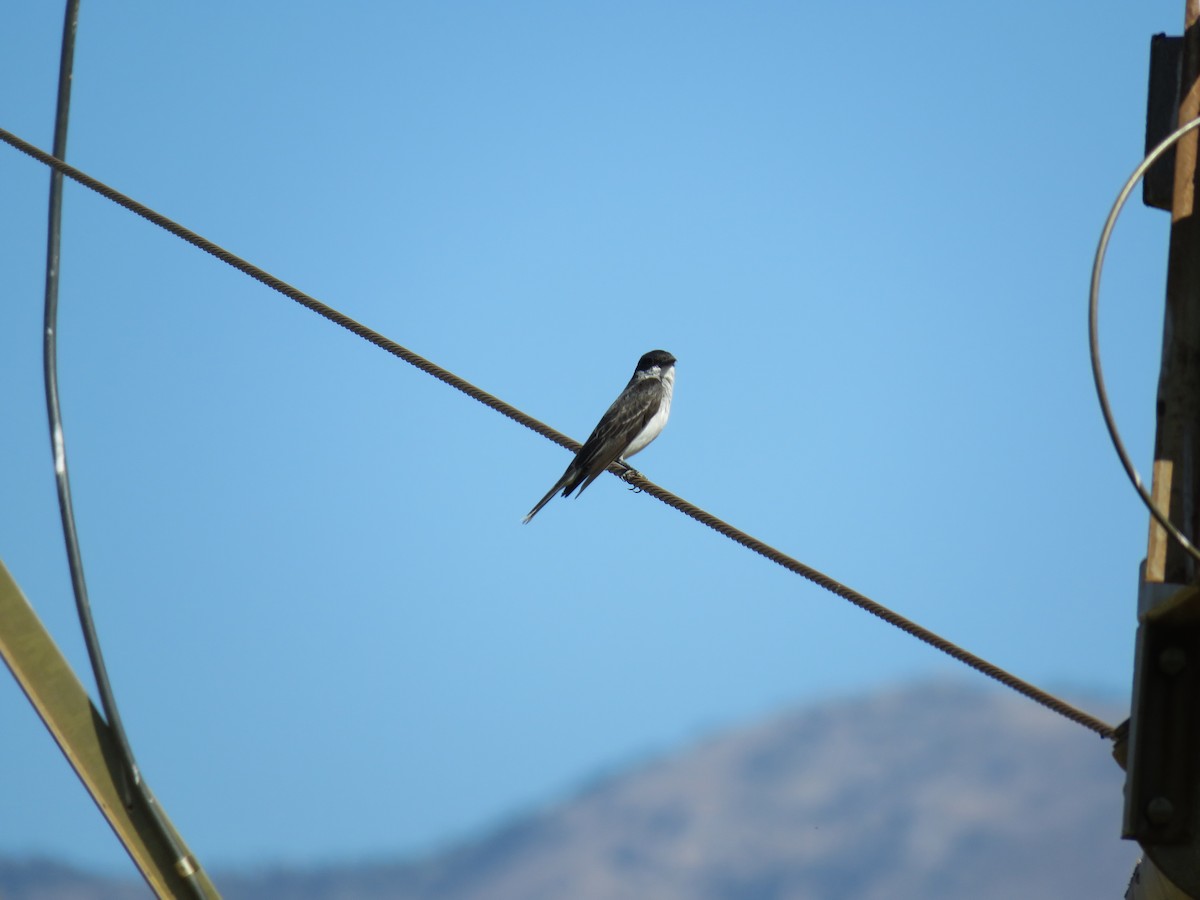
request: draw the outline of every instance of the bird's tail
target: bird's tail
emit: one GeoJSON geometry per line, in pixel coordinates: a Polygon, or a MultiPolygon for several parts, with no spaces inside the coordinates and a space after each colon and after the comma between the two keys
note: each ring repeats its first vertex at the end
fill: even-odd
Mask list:
{"type": "Polygon", "coordinates": [[[522,520],[522,524],[528,524],[534,517],[553,497],[568,481],[571,473],[569,469],[563,476],[545,495],[522,520]]]}

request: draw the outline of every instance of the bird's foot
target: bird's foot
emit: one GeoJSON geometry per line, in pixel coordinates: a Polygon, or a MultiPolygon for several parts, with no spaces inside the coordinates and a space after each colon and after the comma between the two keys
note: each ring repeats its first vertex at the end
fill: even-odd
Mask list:
{"type": "MultiPolygon", "coordinates": [[[[623,461],[620,463],[625,466],[625,470],[620,476],[626,483],[630,483],[633,478],[641,477],[641,474],[623,461]]],[[[642,492],[642,488],[634,484],[630,484],[630,490],[638,493],[642,492]]]]}

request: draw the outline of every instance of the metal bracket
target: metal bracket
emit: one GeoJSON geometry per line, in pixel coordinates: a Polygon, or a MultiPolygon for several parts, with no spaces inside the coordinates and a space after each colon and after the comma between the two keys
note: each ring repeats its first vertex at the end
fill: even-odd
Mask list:
{"type": "MultiPolygon", "coordinates": [[[[1183,38],[1157,34],[1151,38],[1150,67],[1146,119],[1145,150],[1147,154],[1176,128],[1180,102],[1183,38]]],[[[1172,208],[1176,150],[1173,146],[1149,169],[1143,181],[1143,205],[1171,212],[1172,208]]]]}
{"type": "Polygon", "coordinates": [[[117,775],[122,764],[111,731],[88,697],[86,691],[6,569],[0,561],[0,661],[6,664],[126,851],[158,898],[193,896],[197,893],[219,900],[220,895],[168,820],[178,846],[185,848],[185,855],[178,859],[141,804],[128,809],[122,801],[117,775]]]}
{"type": "Polygon", "coordinates": [[[1139,598],[1139,612],[1123,825],[1123,837],[1137,840],[1164,875],[1185,892],[1200,898],[1200,587],[1143,583],[1139,598]]]}

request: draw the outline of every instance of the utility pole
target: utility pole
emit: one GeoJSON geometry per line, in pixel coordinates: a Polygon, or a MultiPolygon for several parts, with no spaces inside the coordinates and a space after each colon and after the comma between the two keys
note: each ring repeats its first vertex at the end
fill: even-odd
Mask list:
{"type": "MultiPolygon", "coordinates": [[[[1200,453],[1200,218],[1194,214],[1198,133],[1194,130],[1177,142],[1167,280],[1163,351],[1159,381],[1152,497],[1155,503],[1185,535],[1200,536],[1200,497],[1197,464],[1200,453]]],[[[1185,32],[1180,59],[1178,125],[1200,116],[1200,40],[1200,0],[1187,0],[1185,32]]],[[[1196,581],[1196,561],[1152,519],[1144,580],[1150,583],[1187,585],[1196,581]]]]}
{"type": "MultiPolygon", "coordinates": [[[[1123,836],[1137,840],[1145,852],[1140,893],[1137,874],[1127,897],[1200,898],[1200,591],[1197,560],[1152,519],[1139,594],[1133,696],[1129,736],[1123,836]],[[1157,884],[1161,873],[1169,884],[1157,884]]],[[[1152,500],[1192,543],[1200,543],[1200,214],[1196,207],[1198,133],[1194,129],[1176,143],[1162,355],[1157,397],[1152,500]]],[[[1161,63],[1170,39],[1156,38],[1148,122],[1153,129],[1154,109],[1168,103],[1178,111],[1167,131],[1200,117],[1200,0],[1185,0],[1185,36],[1169,48],[1170,65],[1161,63]],[[1169,98],[1155,87],[1154,71],[1173,74],[1169,98]]],[[[1154,143],[1167,135],[1147,133],[1154,143]]]]}

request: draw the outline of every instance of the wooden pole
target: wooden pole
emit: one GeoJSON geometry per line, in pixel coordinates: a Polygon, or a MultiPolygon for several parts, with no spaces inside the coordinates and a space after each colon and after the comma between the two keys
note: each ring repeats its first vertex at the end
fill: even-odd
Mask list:
{"type": "MultiPolygon", "coordinates": [[[[1182,532],[1195,540],[1200,534],[1200,217],[1194,215],[1198,134],[1193,130],[1177,143],[1164,324],[1163,349],[1157,400],[1157,418],[1152,491],[1154,502],[1182,532]]],[[[1197,562],[1171,539],[1157,522],[1151,521],[1145,578],[1149,583],[1187,585],[1196,580],[1197,562]]],[[[1181,68],[1181,97],[1177,123],[1184,124],[1200,115],[1200,0],[1186,0],[1184,41],[1181,68]]]]}
{"type": "MultiPolygon", "coordinates": [[[[1146,855],[1130,887],[1129,898],[1200,898],[1200,595],[1197,560],[1152,519],[1138,602],[1138,626],[1129,737],[1123,835],[1139,841],[1146,855]]],[[[1198,134],[1193,129],[1176,144],[1161,366],[1157,394],[1155,448],[1151,497],[1158,508],[1195,545],[1200,537],[1200,216],[1196,207],[1198,134]]],[[[1200,117],[1200,0],[1185,0],[1185,33],[1182,41],[1177,126],[1200,117]]]]}

